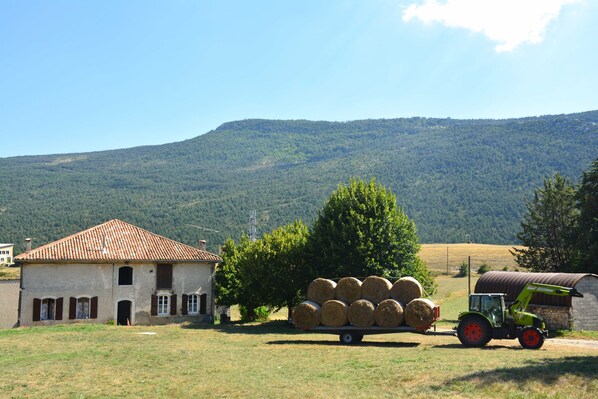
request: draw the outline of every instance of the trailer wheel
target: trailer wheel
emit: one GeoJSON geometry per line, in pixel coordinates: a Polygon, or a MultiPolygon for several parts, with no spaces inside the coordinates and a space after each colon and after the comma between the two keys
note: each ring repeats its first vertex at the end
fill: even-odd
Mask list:
{"type": "Polygon", "coordinates": [[[352,345],[361,342],[363,335],[355,334],[351,332],[344,332],[339,335],[340,342],[345,345],[352,345]]]}
{"type": "Polygon", "coordinates": [[[489,323],[480,316],[473,315],[465,318],[459,323],[457,334],[459,339],[464,346],[473,347],[483,347],[491,340],[491,331],[489,323]]]}
{"type": "Polygon", "coordinates": [[[526,327],[519,333],[518,339],[522,347],[526,349],[538,349],[542,347],[544,342],[544,336],[541,331],[537,328],[533,327],[526,327]]]}

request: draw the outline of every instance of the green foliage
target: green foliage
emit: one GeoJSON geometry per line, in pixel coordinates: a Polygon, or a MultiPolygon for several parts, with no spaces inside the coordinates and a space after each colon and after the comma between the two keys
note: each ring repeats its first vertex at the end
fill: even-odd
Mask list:
{"type": "Polygon", "coordinates": [[[456,277],[466,277],[468,274],[468,265],[466,262],[462,262],[459,266],[459,270],[457,274],[456,273],[456,277]]]}
{"type": "Polygon", "coordinates": [[[582,181],[577,193],[577,206],[579,210],[578,224],[575,233],[575,239],[576,246],[580,255],[578,267],[579,271],[594,273],[598,273],[598,158],[591,164],[591,169],[583,174],[582,181]]]}
{"type": "Polygon", "coordinates": [[[269,320],[271,313],[271,309],[265,306],[259,306],[251,310],[247,307],[239,304],[239,310],[240,316],[242,321],[249,321],[264,322],[269,320]]]}
{"type": "Polygon", "coordinates": [[[534,199],[527,204],[527,212],[521,223],[521,231],[517,236],[521,242],[526,248],[513,250],[517,264],[535,271],[548,272],[564,272],[573,270],[576,255],[574,250],[572,233],[574,229],[578,214],[575,205],[575,189],[568,180],[557,173],[553,179],[546,179],[543,186],[537,189],[534,195],[534,199]]]}
{"type": "Polygon", "coordinates": [[[221,250],[221,256],[223,260],[218,266],[215,275],[215,291],[216,301],[219,305],[230,306],[239,303],[238,297],[240,292],[241,287],[238,268],[239,260],[243,251],[250,244],[248,236],[243,235],[238,246],[231,238],[226,240],[221,250]]]}
{"type": "Polygon", "coordinates": [[[482,263],[479,268],[478,267],[477,273],[481,275],[490,271],[491,271],[491,269],[489,265],[485,263],[482,263]]]}
{"type": "Polygon", "coordinates": [[[308,228],[304,223],[297,221],[291,224],[279,228],[252,243],[245,235],[241,244],[237,247],[232,240],[227,240],[223,252],[223,267],[219,268],[216,275],[217,289],[217,296],[219,304],[230,305],[237,303],[243,306],[246,317],[251,320],[257,317],[262,317],[260,307],[265,305],[269,309],[287,306],[291,308],[296,304],[311,278],[304,264],[304,249],[307,242],[308,228]]]}
{"type": "Polygon", "coordinates": [[[419,280],[428,290],[433,291],[433,284],[426,267],[417,256],[420,246],[416,232],[415,225],[398,206],[394,194],[372,179],[369,184],[357,179],[351,179],[348,186],[340,185],[325,204],[313,226],[310,236],[310,261],[315,275],[330,278],[349,276],[364,277],[371,275],[390,277],[411,276],[419,280]]]}
{"type": "Polygon", "coordinates": [[[417,224],[422,242],[461,242],[468,233],[480,243],[516,243],[515,233],[525,209],[522,199],[530,196],[543,179],[557,171],[569,178],[577,177],[598,154],[598,111],[577,114],[501,120],[463,120],[424,118],[369,120],[340,123],[322,122],[249,120],[227,123],[213,131],[180,143],[80,154],[52,155],[0,159],[0,184],[10,189],[0,190],[0,242],[15,242],[17,253],[22,251],[24,238],[33,236],[36,247],[114,218],[118,218],[184,243],[195,245],[199,238],[206,239],[210,250],[215,252],[228,237],[240,237],[246,228],[250,210],[257,209],[259,234],[299,219],[312,224],[322,204],[339,183],[353,177],[369,180],[372,176],[400,198],[400,205],[417,224]],[[219,232],[196,229],[189,224],[210,228],[219,232]]]}

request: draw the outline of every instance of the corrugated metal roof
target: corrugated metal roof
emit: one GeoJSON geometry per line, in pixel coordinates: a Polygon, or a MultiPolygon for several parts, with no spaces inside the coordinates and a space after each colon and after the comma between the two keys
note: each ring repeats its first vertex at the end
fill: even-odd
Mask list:
{"type": "MultiPolygon", "coordinates": [[[[486,273],[481,276],[476,284],[475,289],[475,293],[503,293],[507,294],[505,301],[510,302],[514,301],[527,283],[542,283],[574,288],[581,279],[588,276],[593,276],[598,278],[598,276],[587,273],[540,273],[510,272],[492,271],[486,273]]],[[[571,296],[563,297],[541,294],[535,294],[530,301],[531,304],[556,306],[567,307],[571,307],[571,296]]]]}
{"type": "Polygon", "coordinates": [[[117,219],[114,219],[67,237],[16,256],[15,260],[25,263],[61,262],[102,263],[117,261],[195,261],[218,262],[222,260],[219,256],[161,236],[117,219]]]}

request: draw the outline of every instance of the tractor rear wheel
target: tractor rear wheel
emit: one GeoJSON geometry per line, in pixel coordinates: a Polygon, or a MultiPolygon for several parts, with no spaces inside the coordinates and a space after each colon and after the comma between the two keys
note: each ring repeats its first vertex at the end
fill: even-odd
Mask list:
{"type": "Polygon", "coordinates": [[[522,347],[526,349],[538,349],[542,347],[545,339],[543,334],[538,328],[534,327],[526,327],[519,333],[518,339],[522,347]]]}
{"type": "Polygon", "coordinates": [[[457,334],[459,339],[464,346],[473,347],[483,347],[489,342],[492,337],[491,334],[491,328],[488,322],[481,317],[476,315],[472,315],[464,318],[459,324],[457,334]]]}

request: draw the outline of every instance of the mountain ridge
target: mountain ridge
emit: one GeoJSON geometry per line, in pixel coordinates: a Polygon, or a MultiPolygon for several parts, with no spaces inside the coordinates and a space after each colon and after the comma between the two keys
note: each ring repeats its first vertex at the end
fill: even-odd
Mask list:
{"type": "Polygon", "coordinates": [[[258,210],[258,224],[261,234],[298,218],[310,223],[333,190],[353,177],[367,179],[374,177],[397,195],[399,203],[417,224],[423,242],[462,242],[466,235],[478,242],[505,244],[515,243],[515,235],[528,198],[544,179],[558,172],[576,182],[598,154],[598,110],[579,113],[504,119],[400,118],[333,122],[322,121],[250,119],[227,122],[208,132],[190,139],[172,143],[93,152],[0,158],[0,180],[16,190],[0,190],[0,241],[20,243],[26,236],[37,237],[37,244],[45,243],[113,218],[118,218],[185,243],[193,244],[200,238],[207,239],[215,249],[228,235],[237,238],[247,227],[250,210],[258,210]],[[201,231],[188,225],[210,228],[220,233],[201,231]]]}

